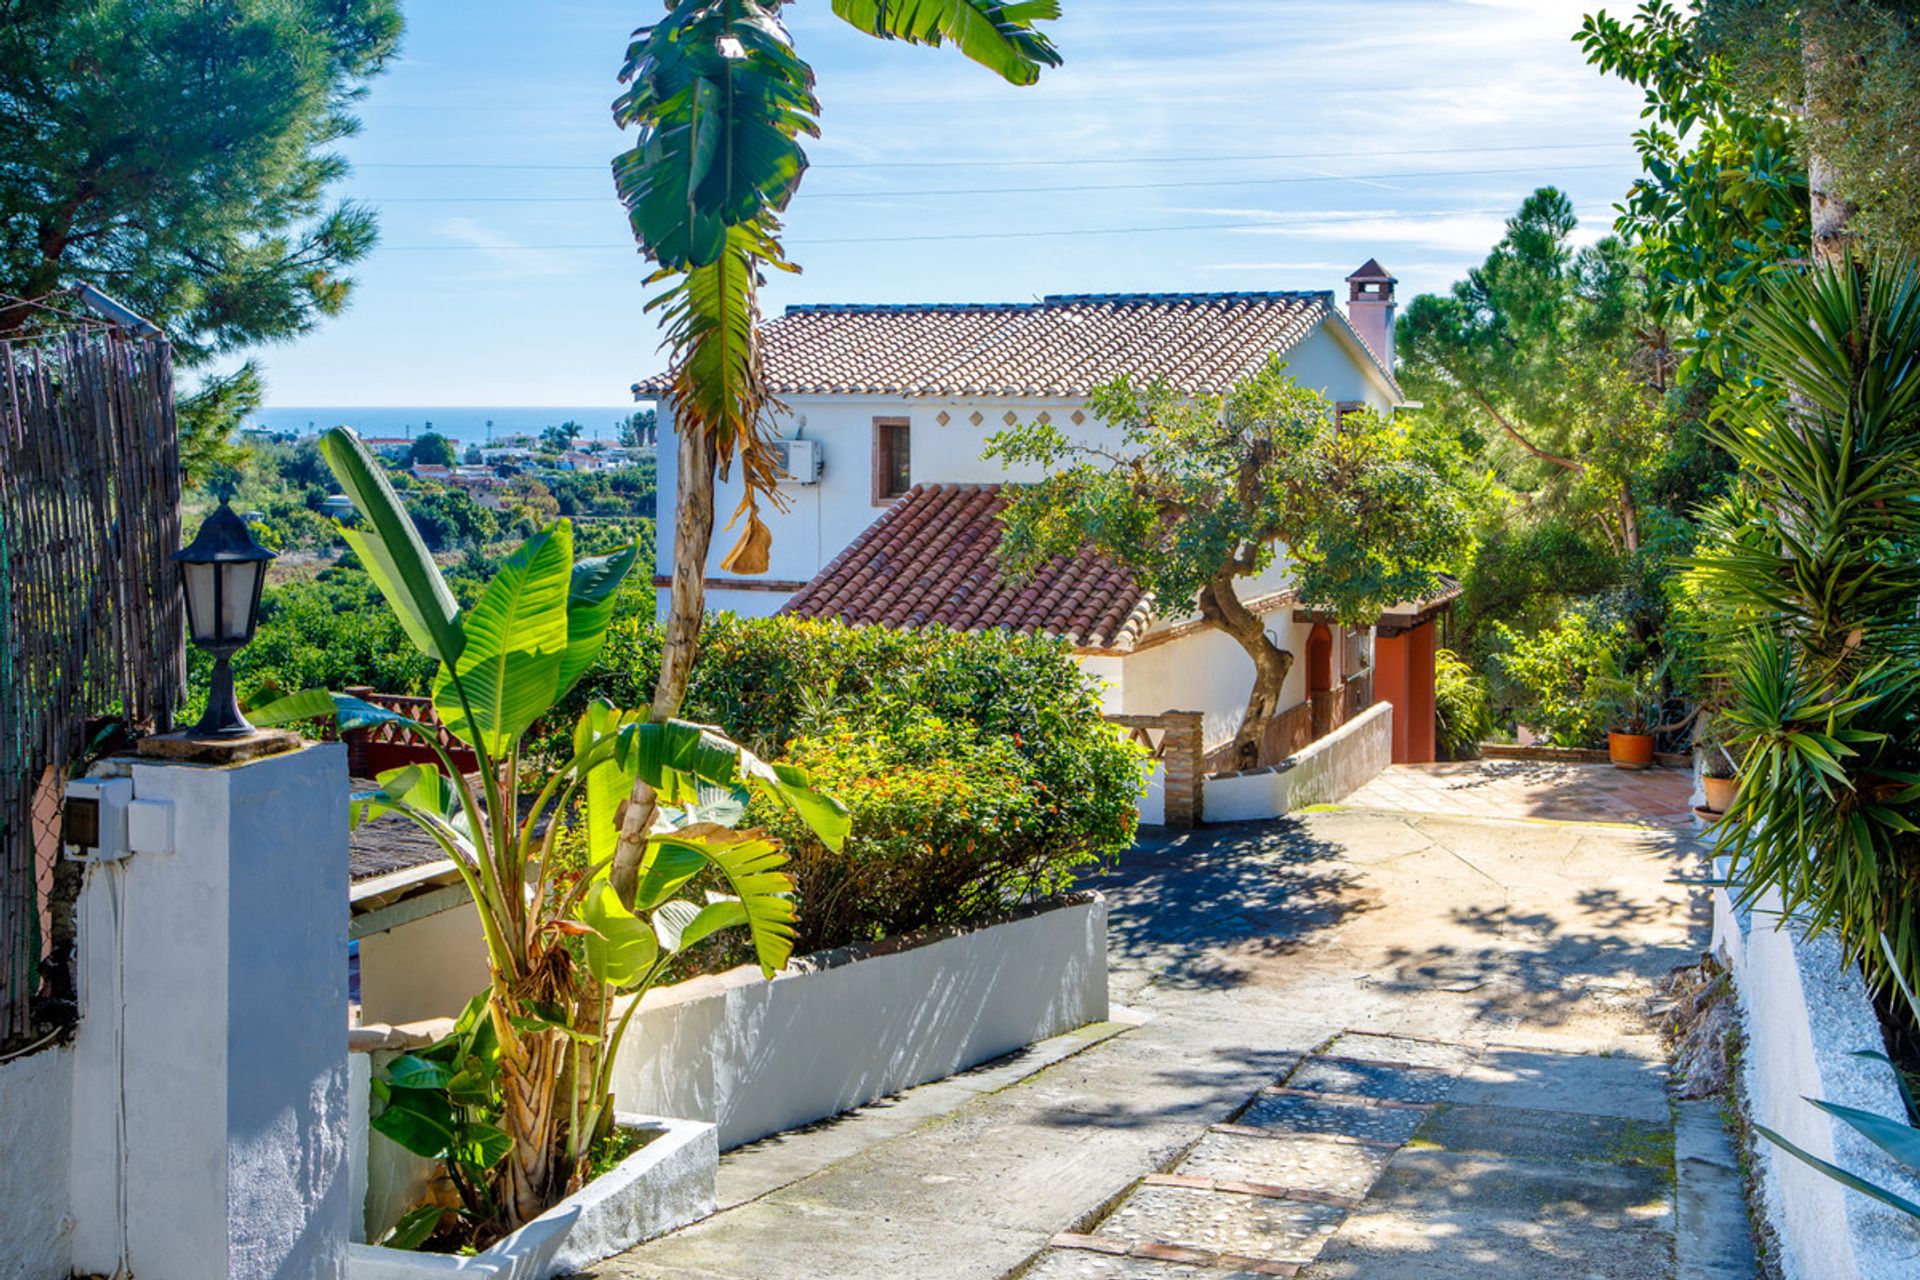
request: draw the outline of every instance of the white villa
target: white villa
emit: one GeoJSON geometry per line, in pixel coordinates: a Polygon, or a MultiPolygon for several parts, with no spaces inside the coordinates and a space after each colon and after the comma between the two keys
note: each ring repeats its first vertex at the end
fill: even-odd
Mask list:
{"type": "MultiPolygon", "coordinates": [[[[768,574],[732,577],[719,568],[730,539],[717,535],[707,578],[708,607],[757,617],[781,613],[898,626],[938,622],[966,629],[1004,628],[1062,635],[1106,682],[1109,713],[1150,716],[1174,709],[1201,710],[1210,748],[1233,737],[1252,681],[1252,663],[1228,637],[1199,625],[1190,607],[1151,601],[1125,574],[1089,555],[1058,565],[1018,590],[1003,581],[996,557],[1000,484],[1038,478],[981,457],[986,438],[1011,424],[1043,418],[1089,441],[1105,430],[1086,410],[1091,388],[1123,375],[1197,395],[1221,392],[1278,354],[1296,379],[1339,404],[1390,413],[1405,401],[1393,375],[1394,278],[1372,259],[1352,274],[1344,312],[1329,291],[1048,296],[1033,304],[801,305],[764,326],[765,377],[784,409],[774,421],[787,458],[786,512],[763,511],[774,535],[768,574]]],[[[1301,706],[1376,665],[1367,632],[1339,632],[1297,607],[1284,564],[1244,585],[1241,594],[1299,660],[1282,702],[1301,706]]],[[[1398,670],[1378,672],[1378,695],[1398,703],[1425,687],[1424,719],[1396,707],[1395,758],[1431,759],[1432,618],[1447,602],[1440,598],[1382,618],[1382,657],[1398,670]]],[[[671,517],[660,520],[656,585],[664,608],[673,555],[671,517]]],[[[634,385],[636,399],[658,399],[662,426],[674,423],[667,381],[659,376],[634,385]]],[[[660,511],[671,512],[676,484],[676,451],[659,451],[660,511]]],[[[720,486],[715,505],[724,518],[740,497],[738,476],[720,486]]]]}

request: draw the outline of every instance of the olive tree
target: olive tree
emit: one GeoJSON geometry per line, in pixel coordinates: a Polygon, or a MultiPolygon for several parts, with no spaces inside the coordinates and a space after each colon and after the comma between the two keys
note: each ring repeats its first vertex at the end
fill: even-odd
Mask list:
{"type": "Polygon", "coordinates": [[[1256,673],[1234,749],[1243,766],[1256,760],[1267,726],[1281,711],[1282,688],[1296,656],[1269,636],[1263,620],[1243,604],[1238,584],[1259,577],[1283,556],[1303,604],[1330,610],[1346,624],[1369,625],[1384,607],[1429,593],[1470,540],[1457,445],[1438,433],[1409,430],[1369,410],[1340,412],[1329,399],[1294,382],[1277,359],[1221,396],[1186,397],[1159,383],[1139,388],[1124,379],[1095,390],[1088,405],[1106,434],[1092,443],[1073,440],[1049,421],[1033,421],[994,435],[986,452],[1009,466],[1033,465],[1048,472],[1044,480],[1011,490],[1000,551],[1012,576],[1029,575],[1055,557],[1089,549],[1128,569],[1169,612],[1194,607],[1205,624],[1231,637],[1250,657],[1256,673]]]}

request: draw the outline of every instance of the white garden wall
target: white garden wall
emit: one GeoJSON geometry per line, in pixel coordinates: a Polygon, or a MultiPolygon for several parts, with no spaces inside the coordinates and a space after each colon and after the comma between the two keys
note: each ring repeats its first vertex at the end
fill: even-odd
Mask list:
{"type": "Polygon", "coordinates": [[[715,1122],[723,1149],[824,1118],[927,1081],[938,1079],[1107,1016],[1106,904],[1098,894],[1084,893],[980,926],[806,956],[769,981],[749,966],[649,993],[616,1059],[612,1088],[623,1108],[715,1122]]]}
{"type": "MultiPolygon", "coordinates": [[[[1900,1119],[1905,1113],[1892,1070],[1884,1064],[1851,1056],[1854,1051],[1884,1049],[1878,1022],[1859,972],[1842,962],[1838,942],[1830,933],[1813,939],[1781,921],[1775,894],[1749,910],[1736,905],[1726,888],[1715,889],[1714,948],[1734,973],[1744,1027],[1743,1082],[1751,1116],[1810,1153],[1915,1200],[1920,1198],[1920,1187],[1855,1131],[1805,1102],[1811,1097],[1900,1119]]],[[[1763,1172],[1763,1212],[1779,1237],[1786,1280],[1920,1280],[1920,1227],[1904,1215],[1847,1189],[1756,1136],[1757,1157],[1763,1172]]]]}
{"type": "Polygon", "coordinates": [[[1275,817],[1316,804],[1335,803],[1363,785],[1392,763],[1392,705],[1384,702],[1375,705],[1330,734],[1271,767],[1204,779],[1203,814],[1207,822],[1255,820],[1275,817]]]}
{"type": "Polygon", "coordinates": [[[0,1276],[13,1280],[63,1280],[71,1274],[72,1226],[69,1190],[73,1064],[72,1052],[65,1048],[47,1048],[0,1065],[0,1276]]]}

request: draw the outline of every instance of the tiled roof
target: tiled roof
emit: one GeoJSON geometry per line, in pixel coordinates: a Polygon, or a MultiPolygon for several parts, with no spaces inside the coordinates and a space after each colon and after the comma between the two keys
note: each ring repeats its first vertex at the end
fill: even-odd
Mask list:
{"type": "Polygon", "coordinates": [[[1058,558],[1028,581],[1016,585],[1005,578],[997,553],[1002,530],[998,515],[1006,504],[998,485],[918,485],[903,496],[780,610],[783,615],[906,628],[939,623],[961,630],[1005,629],[1023,634],[1039,632],[1061,636],[1080,648],[1129,649],[1151,619],[1151,598],[1125,571],[1090,552],[1058,558]]]}
{"type": "MultiPolygon", "coordinates": [[[[811,394],[1024,397],[1075,397],[1124,374],[1140,382],[1158,378],[1185,394],[1221,393],[1272,356],[1290,349],[1336,312],[1329,291],[1190,294],[1053,295],[1031,304],[826,305],[794,307],[762,327],[766,383],[774,395],[811,394]]],[[[634,386],[636,396],[660,396],[670,389],[664,373],[634,386]]]]}

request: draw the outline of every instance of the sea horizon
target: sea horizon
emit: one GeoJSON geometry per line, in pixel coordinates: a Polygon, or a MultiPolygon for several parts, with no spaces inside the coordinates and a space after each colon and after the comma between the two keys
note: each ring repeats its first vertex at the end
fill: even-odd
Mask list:
{"type": "Polygon", "coordinates": [[[617,443],[619,425],[641,405],[629,404],[617,406],[293,406],[263,408],[245,416],[242,428],[257,428],[276,433],[312,434],[336,426],[348,426],[363,436],[412,437],[431,430],[463,444],[483,444],[488,440],[520,435],[537,435],[546,427],[572,421],[582,428],[581,440],[617,443]]]}

